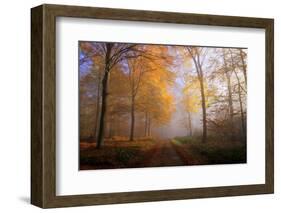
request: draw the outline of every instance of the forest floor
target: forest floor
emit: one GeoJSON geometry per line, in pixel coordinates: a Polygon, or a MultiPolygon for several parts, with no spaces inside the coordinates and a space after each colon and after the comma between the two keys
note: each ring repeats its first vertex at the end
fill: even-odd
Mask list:
{"type": "Polygon", "coordinates": [[[170,140],[139,139],[134,141],[118,140],[106,140],[101,149],[96,149],[96,144],[93,142],[80,142],[80,170],[99,169],[128,168],[154,167],[169,166],[198,165],[217,164],[242,163],[246,163],[246,146],[239,142],[231,142],[233,143],[210,141],[205,144],[200,143],[199,139],[188,137],[181,137],[170,140]]]}

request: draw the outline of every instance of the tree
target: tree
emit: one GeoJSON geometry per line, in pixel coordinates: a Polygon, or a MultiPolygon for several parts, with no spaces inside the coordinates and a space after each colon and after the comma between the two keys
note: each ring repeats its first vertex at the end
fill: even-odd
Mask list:
{"type": "MultiPolygon", "coordinates": [[[[156,114],[149,112],[149,105],[151,108],[151,103],[155,105],[157,99],[160,104],[164,99],[168,92],[167,90],[168,84],[172,83],[168,81],[172,81],[171,74],[169,67],[172,66],[172,59],[169,53],[169,48],[164,46],[158,45],[149,45],[142,47],[142,51],[146,53],[141,56],[134,58],[128,60],[128,70],[130,89],[131,108],[130,111],[131,116],[130,135],[129,140],[134,140],[135,116],[135,111],[142,111],[145,107],[145,134],[150,135],[151,133],[151,126],[152,118],[150,118],[156,114]],[[150,103],[146,102],[144,104],[143,99],[146,96],[150,96],[150,103]],[[150,82],[156,83],[154,82],[158,80],[158,86],[152,86],[150,82]],[[149,89],[146,92],[143,88],[149,89]],[[156,93],[159,95],[151,95],[156,93]],[[145,105],[147,106],[140,106],[145,105]]],[[[164,106],[169,109],[169,103],[164,103],[164,106]]],[[[160,113],[164,111],[160,111],[160,113]]]]}
{"type": "Polygon", "coordinates": [[[183,122],[189,131],[189,135],[191,136],[193,135],[192,124],[192,115],[193,113],[197,113],[199,108],[200,108],[200,94],[198,94],[198,89],[200,89],[198,86],[197,79],[194,78],[190,76],[188,76],[184,81],[185,86],[182,91],[183,95],[181,102],[184,110],[187,114],[186,119],[185,116],[183,122]]]}
{"type": "Polygon", "coordinates": [[[142,63],[144,66],[143,68],[145,73],[143,76],[139,90],[139,94],[136,99],[137,105],[138,110],[144,114],[144,130],[145,136],[151,136],[152,130],[151,132],[152,126],[160,126],[165,124],[169,122],[171,118],[172,113],[174,109],[174,100],[170,90],[173,85],[174,87],[175,74],[170,70],[174,66],[173,61],[173,56],[171,56],[169,51],[169,47],[160,45],[148,45],[146,49],[148,57],[145,57],[142,63]]]}
{"type": "Polygon", "coordinates": [[[132,141],[134,140],[135,116],[135,113],[136,97],[138,93],[141,83],[142,77],[143,79],[144,74],[147,70],[145,68],[145,63],[143,59],[141,58],[135,59],[137,58],[133,59],[129,59],[127,60],[128,66],[129,75],[130,91],[131,106],[130,109],[131,118],[130,133],[129,140],[132,141]]]}
{"type": "Polygon", "coordinates": [[[203,68],[202,68],[205,61],[208,49],[206,48],[198,47],[194,47],[186,46],[185,48],[189,54],[190,58],[191,57],[196,70],[198,80],[200,84],[201,99],[202,113],[202,125],[203,129],[202,138],[202,143],[205,143],[207,140],[207,120],[206,105],[206,101],[204,83],[204,73],[203,68]]]}
{"type": "Polygon", "coordinates": [[[98,122],[100,95],[100,88],[102,71],[102,62],[100,57],[92,57],[92,55],[87,53],[87,49],[89,51],[90,45],[87,45],[87,43],[79,42],[79,53],[80,58],[79,62],[80,76],[79,74],[80,81],[80,85],[79,89],[80,93],[80,119],[81,135],[86,128],[87,132],[90,131],[92,132],[88,134],[88,138],[94,139],[96,136],[98,126],[98,122]]]}
{"type": "Polygon", "coordinates": [[[232,90],[231,75],[232,73],[230,68],[229,70],[229,68],[226,57],[225,49],[223,47],[222,51],[223,57],[223,71],[226,79],[227,85],[228,97],[229,115],[230,117],[231,129],[233,129],[233,122],[234,112],[233,107],[232,90]]]}
{"type": "Polygon", "coordinates": [[[240,57],[241,60],[243,73],[246,86],[247,84],[247,73],[246,75],[247,71],[247,67],[246,60],[245,60],[247,55],[245,51],[245,49],[244,51],[241,47],[239,50],[238,48],[240,57]]]}
{"type": "Polygon", "coordinates": [[[97,138],[97,134],[99,126],[99,120],[100,102],[101,83],[102,74],[104,74],[100,71],[104,69],[103,68],[102,57],[98,57],[98,56],[92,58],[93,63],[90,75],[93,77],[93,84],[96,84],[97,89],[95,90],[97,91],[96,98],[96,104],[95,109],[96,107],[95,114],[95,121],[94,130],[94,135],[95,139],[97,138]]]}
{"type": "MultiPolygon", "coordinates": [[[[231,59],[231,63],[232,69],[235,74],[235,75],[237,82],[237,88],[239,104],[240,109],[241,123],[242,135],[242,139],[245,140],[246,138],[246,128],[244,114],[243,104],[242,95],[242,91],[246,91],[244,87],[243,89],[242,83],[239,76],[237,68],[235,61],[233,54],[233,50],[229,48],[228,50],[229,50],[230,55],[231,59]]],[[[243,69],[243,73],[245,81],[244,83],[246,84],[246,75],[245,71],[247,71],[243,69]]],[[[241,60],[245,60],[243,59],[241,58],[241,60]]],[[[241,54],[240,50],[239,53],[241,54]]]]}
{"type": "Polygon", "coordinates": [[[172,95],[167,87],[161,87],[161,83],[159,81],[159,84],[153,85],[147,85],[143,87],[142,88],[141,94],[145,94],[140,102],[138,102],[142,105],[139,105],[140,109],[144,114],[145,116],[145,121],[144,119],[145,124],[146,136],[151,136],[151,132],[152,126],[156,126],[154,127],[160,126],[166,124],[170,121],[172,114],[175,108],[174,105],[174,100],[172,95]]]}
{"type": "Polygon", "coordinates": [[[92,83],[93,79],[94,80],[90,74],[85,74],[87,75],[82,75],[80,76],[79,97],[80,101],[79,102],[80,107],[79,108],[79,113],[80,133],[80,138],[84,140],[84,139],[88,140],[94,137],[94,133],[93,130],[95,127],[95,122],[91,119],[88,118],[93,118],[96,108],[95,110],[95,105],[96,91],[95,93],[96,87],[92,83]]]}
{"type": "Polygon", "coordinates": [[[113,43],[89,43],[88,41],[83,49],[85,57],[83,59],[84,61],[86,57],[94,57],[98,56],[103,58],[104,62],[104,68],[101,86],[101,99],[99,127],[97,138],[97,148],[99,149],[103,143],[104,137],[104,133],[106,121],[105,114],[106,116],[107,107],[108,83],[109,75],[113,68],[119,63],[129,58],[137,57],[143,53],[137,49],[137,45],[133,44],[113,43]]]}
{"type": "Polygon", "coordinates": [[[221,114],[226,106],[227,110],[227,118],[218,115],[216,109],[211,110],[216,117],[214,118],[209,117],[208,121],[213,125],[218,126],[224,125],[224,128],[228,128],[231,138],[234,139],[234,114],[233,91],[233,79],[232,75],[233,73],[231,65],[230,58],[227,48],[216,48],[214,55],[212,59],[215,65],[211,75],[211,79],[216,81],[216,83],[226,87],[226,89],[220,88],[221,93],[216,99],[216,103],[213,105],[217,108],[221,108],[220,109],[221,114]]]}

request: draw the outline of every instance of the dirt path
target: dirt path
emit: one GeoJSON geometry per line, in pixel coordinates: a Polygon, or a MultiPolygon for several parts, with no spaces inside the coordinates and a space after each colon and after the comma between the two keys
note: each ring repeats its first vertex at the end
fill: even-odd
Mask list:
{"type": "Polygon", "coordinates": [[[156,143],[152,153],[151,154],[150,158],[147,160],[146,165],[147,166],[151,167],[160,166],[180,166],[185,165],[185,164],[177,153],[173,145],[172,145],[170,140],[163,140],[156,142],[156,143]]]}

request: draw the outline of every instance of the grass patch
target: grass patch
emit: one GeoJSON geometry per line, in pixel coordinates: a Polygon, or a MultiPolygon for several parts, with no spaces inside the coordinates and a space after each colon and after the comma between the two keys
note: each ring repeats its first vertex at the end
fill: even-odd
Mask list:
{"type": "Polygon", "coordinates": [[[197,137],[195,136],[191,137],[193,136],[187,136],[183,137],[174,137],[176,138],[172,139],[172,142],[178,145],[185,144],[195,143],[200,141],[201,140],[197,137]]]}
{"type": "Polygon", "coordinates": [[[246,163],[246,144],[238,141],[221,141],[217,138],[211,138],[207,140],[207,143],[202,143],[200,138],[196,137],[192,138],[193,137],[177,137],[173,139],[173,143],[178,146],[179,151],[184,157],[193,159],[193,162],[201,162],[193,164],[221,164],[242,163],[246,163]]]}
{"type": "Polygon", "coordinates": [[[246,161],[246,147],[241,145],[242,144],[227,146],[229,145],[224,146],[220,146],[216,147],[215,145],[211,144],[207,144],[205,145],[194,145],[190,148],[194,151],[192,152],[197,152],[198,154],[203,156],[207,158],[210,165],[211,164],[221,164],[240,163],[245,163],[246,161]]]}

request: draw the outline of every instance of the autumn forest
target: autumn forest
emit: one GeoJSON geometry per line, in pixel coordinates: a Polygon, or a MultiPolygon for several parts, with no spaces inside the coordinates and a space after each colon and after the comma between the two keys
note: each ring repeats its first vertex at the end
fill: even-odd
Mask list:
{"type": "Polygon", "coordinates": [[[132,168],[169,166],[177,166],[246,163],[247,109],[247,48],[165,45],[79,41],[79,113],[80,157],[79,162],[80,170],[99,169],[132,168]]]}

